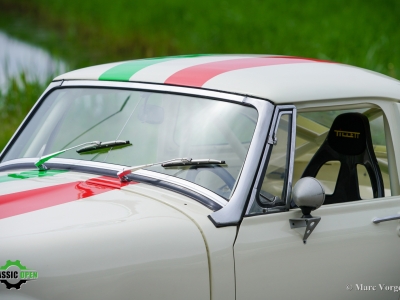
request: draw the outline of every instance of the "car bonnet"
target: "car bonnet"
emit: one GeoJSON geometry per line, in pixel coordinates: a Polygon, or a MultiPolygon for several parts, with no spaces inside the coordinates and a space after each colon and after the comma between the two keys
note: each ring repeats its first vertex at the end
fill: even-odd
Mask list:
{"type": "MultiPolygon", "coordinates": [[[[120,223],[137,221],[144,218],[177,218],[189,219],[178,209],[169,204],[165,205],[163,189],[136,182],[121,183],[117,178],[60,170],[41,171],[37,170],[18,170],[20,171],[4,172],[0,173],[0,238],[43,233],[51,231],[70,230],[82,228],[112,226],[116,226],[120,223]]],[[[182,207],[191,199],[178,195],[182,207]]],[[[208,214],[210,210],[197,205],[204,215],[208,214]]],[[[165,191],[170,199],[174,193],[165,191]]]]}

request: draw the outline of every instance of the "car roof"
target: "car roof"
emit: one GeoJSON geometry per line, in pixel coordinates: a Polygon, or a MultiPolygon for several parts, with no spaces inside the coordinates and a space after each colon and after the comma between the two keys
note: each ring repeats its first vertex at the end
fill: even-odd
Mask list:
{"type": "Polygon", "coordinates": [[[400,81],[395,79],[369,70],[334,62],[307,58],[273,55],[186,55],[136,60],[100,65],[81,69],[66,73],[55,78],[54,80],[99,80],[140,82],[190,87],[220,91],[263,98],[278,103],[292,103],[316,100],[356,98],[362,97],[385,98],[400,100],[400,81]]]}

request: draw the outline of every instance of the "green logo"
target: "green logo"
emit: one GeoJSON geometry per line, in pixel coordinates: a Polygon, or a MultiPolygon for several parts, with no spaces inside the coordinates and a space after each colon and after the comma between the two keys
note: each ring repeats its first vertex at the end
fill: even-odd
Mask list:
{"type": "Polygon", "coordinates": [[[22,284],[26,283],[27,281],[34,280],[38,278],[38,271],[28,269],[25,265],[24,267],[19,260],[14,261],[8,260],[5,265],[0,267],[0,282],[6,285],[7,289],[15,288],[16,289],[20,289],[22,284]]]}

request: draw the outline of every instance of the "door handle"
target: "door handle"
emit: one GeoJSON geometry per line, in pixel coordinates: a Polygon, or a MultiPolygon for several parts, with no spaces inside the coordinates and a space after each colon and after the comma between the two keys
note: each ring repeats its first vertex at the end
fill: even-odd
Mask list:
{"type": "Polygon", "coordinates": [[[397,215],[389,216],[381,218],[375,218],[373,221],[374,224],[377,224],[383,222],[395,220],[400,219],[400,214],[397,215]]]}

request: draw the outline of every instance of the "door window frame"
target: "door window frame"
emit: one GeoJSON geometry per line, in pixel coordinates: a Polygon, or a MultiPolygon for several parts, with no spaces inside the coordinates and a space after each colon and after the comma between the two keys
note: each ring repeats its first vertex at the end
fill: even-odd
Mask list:
{"type": "Polygon", "coordinates": [[[297,108],[293,105],[277,105],[275,109],[269,133],[267,138],[267,142],[264,150],[260,167],[257,173],[256,178],[250,198],[246,211],[245,217],[263,214],[280,212],[289,210],[290,206],[292,188],[293,174],[296,133],[296,122],[297,108]],[[284,183],[287,185],[284,188],[284,196],[285,206],[282,206],[270,208],[263,208],[261,213],[252,213],[251,209],[258,198],[263,181],[264,176],[268,166],[273,147],[276,143],[276,136],[280,120],[283,115],[288,115],[291,120],[290,132],[288,135],[288,156],[286,165],[288,169],[284,183]]]}

